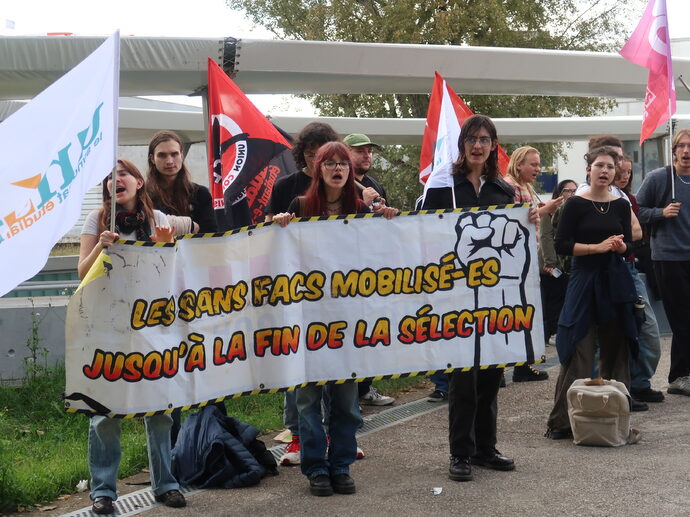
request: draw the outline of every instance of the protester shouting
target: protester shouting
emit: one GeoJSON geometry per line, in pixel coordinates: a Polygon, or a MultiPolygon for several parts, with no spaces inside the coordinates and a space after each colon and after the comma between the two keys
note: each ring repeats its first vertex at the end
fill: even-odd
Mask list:
{"type": "MultiPolygon", "coordinates": [[[[265,218],[266,222],[270,222],[275,214],[287,212],[291,203],[295,198],[304,194],[308,189],[312,181],[314,158],[319,148],[326,143],[338,140],[338,135],[330,125],[322,122],[311,122],[301,130],[292,149],[292,153],[299,170],[276,181],[266,210],[265,218]]],[[[291,438],[279,460],[279,464],[283,466],[298,466],[301,458],[298,416],[295,391],[286,391],[284,397],[284,408],[283,421],[284,425],[290,432],[291,438]]],[[[364,453],[359,449],[357,457],[363,457],[364,453]]]]}
{"type": "MultiPolygon", "coordinates": [[[[299,417],[299,434],[301,442],[301,472],[309,478],[310,493],[317,496],[328,496],[334,493],[351,494],[356,492],[356,486],[349,473],[349,466],[355,461],[357,453],[356,432],[361,422],[357,385],[352,382],[331,385],[329,411],[324,419],[327,423],[327,433],[323,426],[321,401],[324,387],[312,385],[297,389],[296,401],[299,417]]],[[[369,212],[368,208],[357,194],[354,182],[354,167],[348,148],[342,142],[329,142],[319,148],[314,158],[312,172],[312,182],[306,194],[293,200],[285,213],[274,214],[273,221],[285,228],[294,217],[327,216],[369,212]]],[[[381,212],[385,218],[392,218],[398,211],[388,207],[381,212]]]]}
{"type": "MultiPolygon", "coordinates": [[[[152,208],[152,203],[146,191],[144,179],[139,170],[129,161],[120,158],[117,162],[115,185],[110,176],[103,182],[103,203],[101,208],[91,212],[86,219],[81,236],[78,269],[80,279],[84,278],[102,250],[110,246],[119,239],[143,241],[172,242],[174,229],[170,225],[165,214],[152,208]],[[110,232],[112,192],[115,191],[116,211],[115,232],[110,232]]],[[[95,415],[90,418],[88,446],[88,461],[91,474],[91,498],[93,502],[93,512],[99,514],[109,514],[114,512],[113,501],[117,499],[116,484],[121,453],[120,432],[120,420],[100,415],[95,415]]],[[[171,454],[170,431],[172,424],[172,417],[165,413],[144,417],[147,435],[151,487],[156,500],[170,507],[184,507],[187,503],[171,470],[171,454]]]]}
{"type": "Polygon", "coordinates": [[[568,416],[566,394],[573,381],[591,376],[597,341],[600,348],[599,372],[603,378],[620,380],[629,388],[630,374],[628,363],[629,346],[636,353],[637,330],[633,310],[636,294],[633,280],[622,256],[630,251],[632,235],[630,206],[627,201],[612,194],[609,188],[615,177],[617,154],[611,147],[602,147],[589,152],[585,157],[590,186],[588,191],[571,199],[564,207],[556,236],[556,251],[562,255],[573,255],[571,275],[559,323],[556,343],[561,366],[556,386],[555,403],[548,420],[547,437],[553,439],[570,438],[572,434],[568,416]]]}
{"type": "MultiPolygon", "coordinates": [[[[457,370],[450,374],[449,396],[449,428],[450,456],[449,478],[458,481],[472,480],[471,464],[485,466],[492,469],[508,471],[515,468],[514,461],[496,450],[497,396],[503,373],[503,368],[479,369],[476,364],[472,370],[465,372],[457,370]]],[[[458,143],[459,155],[457,162],[453,165],[453,187],[433,188],[428,189],[422,209],[442,209],[510,204],[514,202],[515,190],[501,178],[498,167],[498,142],[496,129],[492,120],[486,116],[475,115],[466,119],[462,126],[458,143]]],[[[536,223],[538,216],[536,208],[530,208],[530,223],[536,223]]]]}

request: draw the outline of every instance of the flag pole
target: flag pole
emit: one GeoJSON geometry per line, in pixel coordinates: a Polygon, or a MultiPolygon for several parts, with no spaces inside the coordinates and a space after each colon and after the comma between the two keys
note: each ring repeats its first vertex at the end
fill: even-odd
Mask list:
{"type": "Polygon", "coordinates": [[[110,226],[110,231],[114,233],[115,229],[116,207],[116,170],[118,155],[118,140],[119,118],[119,81],[120,59],[120,31],[118,28],[113,35],[115,37],[114,54],[114,61],[117,65],[117,73],[114,74],[113,81],[113,85],[114,105],[115,107],[113,119],[113,154],[114,160],[113,167],[111,171],[111,203],[110,226]]]}
{"type": "MultiPolygon", "coordinates": [[[[673,160],[672,146],[673,134],[672,107],[672,103],[670,95],[668,100],[669,120],[669,138],[667,148],[667,158],[673,174],[674,169],[673,160]]],[[[671,190],[671,194],[672,202],[676,202],[675,195],[675,179],[672,175],[671,190]]]]}

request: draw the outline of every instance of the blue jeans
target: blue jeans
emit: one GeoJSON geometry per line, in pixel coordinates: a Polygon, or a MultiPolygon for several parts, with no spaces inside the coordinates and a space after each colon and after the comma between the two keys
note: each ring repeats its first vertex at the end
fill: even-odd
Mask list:
{"type": "Polygon", "coordinates": [[[309,477],[322,474],[331,476],[349,472],[349,466],[356,460],[356,432],[361,423],[361,418],[357,385],[352,383],[330,385],[331,398],[328,419],[328,432],[331,442],[329,448],[327,442],[327,433],[322,423],[322,396],[323,386],[307,386],[297,390],[297,406],[299,413],[299,430],[301,453],[301,472],[309,477]],[[325,456],[328,447],[328,457],[325,456]]]}
{"type": "Polygon", "coordinates": [[[284,426],[290,430],[293,436],[299,436],[299,417],[296,402],[297,389],[292,391],[286,391],[284,395],[284,407],[283,420],[284,426]]]}
{"type": "Polygon", "coordinates": [[[432,383],[433,382],[435,386],[435,390],[441,391],[447,394],[449,390],[449,379],[448,375],[442,371],[438,371],[429,377],[432,383]]]}
{"type": "MultiPolygon", "coordinates": [[[[88,448],[88,458],[91,475],[91,500],[103,496],[110,497],[113,501],[117,499],[116,486],[118,470],[121,456],[120,427],[120,420],[97,415],[90,418],[88,448]]],[[[171,490],[179,489],[179,485],[171,470],[171,460],[170,431],[172,423],[171,415],[161,414],[144,418],[147,435],[147,443],[152,491],[156,495],[161,495],[171,490]]]]}
{"type": "MultiPolygon", "coordinates": [[[[297,390],[292,391],[286,391],[284,398],[284,405],[283,422],[285,427],[289,429],[293,437],[299,436],[299,414],[297,408],[296,398],[297,390]]],[[[328,427],[328,420],[330,412],[330,390],[327,385],[323,392],[322,408],[323,410],[323,424],[328,427]]]]}
{"type": "Polygon", "coordinates": [[[637,358],[630,357],[631,390],[643,390],[651,387],[650,379],[654,374],[659,362],[661,353],[660,336],[656,317],[650,304],[645,285],[643,279],[634,267],[632,263],[628,263],[628,266],[631,271],[637,293],[645,302],[644,312],[645,316],[645,320],[641,326],[638,338],[639,346],[639,353],[637,358]]]}

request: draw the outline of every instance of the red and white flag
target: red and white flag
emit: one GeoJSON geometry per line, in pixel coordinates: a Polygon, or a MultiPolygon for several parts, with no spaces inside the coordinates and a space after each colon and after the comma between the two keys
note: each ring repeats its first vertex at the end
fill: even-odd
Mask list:
{"type": "MultiPolygon", "coordinates": [[[[212,59],[208,59],[208,93],[209,127],[208,152],[211,191],[214,209],[222,211],[244,198],[246,188],[269,163],[276,156],[286,149],[292,148],[288,142],[212,59]]],[[[273,184],[266,186],[267,195],[251,199],[258,201],[269,196],[273,184]]],[[[267,174],[266,180],[275,181],[275,175],[267,174]]]]}
{"type": "MultiPolygon", "coordinates": [[[[439,74],[435,72],[435,78],[426,121],[420,158],[420,167],[419,178],[420,182],[425,184],[425,193],[428,188],[450,187],[454,184],[451,176],[453,163],[457,161],[459,153],[458,142],[462,124],[473,112],[439,74]]],[[[509,158],[503,149],[499,146],[499,168],[502,174],[506,173],[509,158]]]]}
{"type": "Polygon", "coordinates": [[[640,145],[663,123],[667,121],[676,111],[676,94],[672,70],[671,51],[666,4],[666,0],[650,0],[640,22],[631,36],[619,53],[624,58],[649,70],[647,87],[645,96],[643,120],[640,138],[640,145]]]}

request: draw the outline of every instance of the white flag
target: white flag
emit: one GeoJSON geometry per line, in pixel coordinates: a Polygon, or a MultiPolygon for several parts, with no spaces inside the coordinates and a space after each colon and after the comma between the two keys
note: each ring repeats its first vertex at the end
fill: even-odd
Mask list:
{"type": "Polygon", "coordinates": [[[78,221],[83,198],[87,190],[100,182],[114,168],[117,145],[117,102],[119,91],[119,30],[78,65],[50,86],[0,125],[0,263],[2,270],[0,277],[0,297],[39,272],[46,262],[52,247],[78,221]]]}
{"type": "Polygon", "coordinates": [[[441,103],[437,137],[434,150],[432,170],[425,185],[424,194],[428,188],[453,187],[452,171],[453,165],[457,160],[459,154],[458,141],[461,131],[460,122],[454,110],[445,80],[443,82],[443,93],[441,103]]]}

